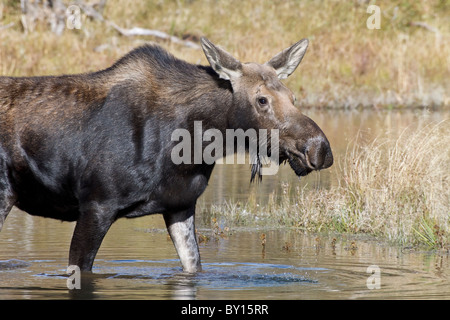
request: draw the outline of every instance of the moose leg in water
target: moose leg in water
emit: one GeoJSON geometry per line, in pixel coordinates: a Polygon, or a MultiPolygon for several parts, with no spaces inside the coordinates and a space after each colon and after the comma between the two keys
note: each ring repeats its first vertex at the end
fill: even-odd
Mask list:
{"type": "Polygon", "coordinates": [[[168,213],[164,214],[164,218],[167,228],[175,247],[181,262],[184,272],[192,272],[190,273],[201,271],[201,266],[199,250],[196,238],[194,221],[195,207],[188,208],[189,209],[175,213],[168,213]]]}
{"type": "Polygon", "coordinates": [[[4,191],[0,191],[3,194],[0,194],[0,232],[2,228],[5,220],[11,209],[13,205],[14,201],[10,200],[12,198],[7,195],[6,196],[4,191]]]}
{"type": "Polygon", "coordinates": [[[0,146],[0,232],[2,228],[5,220],[16,200],[14,195],[8,182],[7,175],[7,169],[4,162],[1,157],[2,153],[2,149],[0,146]]]}
{"type": "MultiPolygon", "coordinates": [[[[256,130],[279,131],[278,151],[269,156],[278,158],[277,164],[288,162],[298,177],[330,167],[333,162],[331,147],[323,131],[296,107],[294,93],[280,81],[292,74],[303,58],[309,42],[303,39],[277,54],[266,63],[242,62],[203,37],[200,42],[210,66],[194,65],[176,58],[160,47],[148,45],[135,49],[107,69],[86,74],[38,77],[0,77],[0,229],[13,205],[32,215],[76,222],[70,253],[69,264],[76,265],[83,271],[91,270],[95,256],[104,237],[113,222],[121,218],[134,218],[152,214],[163,214],[168,229],[180,258],[184,271],[195,272],[201,269],[194,224],[195,203],[207,186],[214,164],[202,158],[209,144],[191,144],[180,161],[173,161],[172,152],[179,142],[172,139],[173,133],[180,131],[196,138],[196,123],[200,122],[203,128],[200,137],[210,129],[224,138],[230,130],[256,130]]],[[[253,167],[252,176],[262,175],[261,164],[253,167]]],[[[258,138],[258,146],[268,145],[267,136],[258,138]]],[[[226,142],[222,138],[221,150],[229,150],[226,142]]],[[[225,157],[227,152],[217,152],[215,158],[225,157]]],[[[244,142],[245,151],[250,151],[250,143],[244,142]]],[[[239,145],[234,139],[230,145],[239,145]]]]}
{"type": "Polygon", "coordinates": [[[92,208],[86,209],[81,213],[75,228],[71,243],[69,255],[69,265],[75,265],[79,267],[81,271],[91,271],[95,257],[104,237],[109,229],[114,220],[111,217],[111,211],[98,205],[93,205],[92,208]]]}

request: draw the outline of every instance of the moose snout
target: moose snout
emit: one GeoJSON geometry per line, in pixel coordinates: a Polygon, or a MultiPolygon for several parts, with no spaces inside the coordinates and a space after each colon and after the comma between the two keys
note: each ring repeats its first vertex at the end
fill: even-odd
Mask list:
{"type": "Polygon", "coordinates": [[[308,139],[305,145],[301,150],[305,150],[301,153],[303,153],[306,164],[311,170],[319,170],[324,169],[330,167],[333,163],[333,157],[330,145],[326,137],[322,136],[315,137],[308,139]]]}

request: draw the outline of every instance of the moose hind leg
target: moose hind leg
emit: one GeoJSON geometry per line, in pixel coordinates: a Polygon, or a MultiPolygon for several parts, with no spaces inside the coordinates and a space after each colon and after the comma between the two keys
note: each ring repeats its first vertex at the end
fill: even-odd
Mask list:
{"type": "Polygon", "coordinates": [[[69,260],[69,265],[75,265],[79,267],[81,271],[91,271],[95,257],[106,234],[114,220],[113,217],[109,211],[97,207],[97,208],[82,212],[76,224],[70,247],[69,260]]]}
{"type": "Polygon", "coordinates": [[[1,231],[7,216],[9,213],[14,203],[10,198],[4,198],[1,194],[0,197],[0,231],[1,231]]]}
{"type": "Polygon", "coordinates": [[[174,213],[165,213],[164,218],[168,231],[173,242],[181,262],[184,272],[193,273],[201,271],[201,266],[199,250],[196,238],[195,232],[194,217],[195,209],[194,207],[187,210],[174,213]]]}
{"type": "MultiPolygon", "coordinates": [[[[16,197],[14,193],[11,189],[7,180],[4,176],[4,171],[0,173],[0,231],[1,231],[7,216],[11,210],[16,201],[16,197]]],[[[2,170],[2,166],[0,164],[0,170],[2,170]]]]}

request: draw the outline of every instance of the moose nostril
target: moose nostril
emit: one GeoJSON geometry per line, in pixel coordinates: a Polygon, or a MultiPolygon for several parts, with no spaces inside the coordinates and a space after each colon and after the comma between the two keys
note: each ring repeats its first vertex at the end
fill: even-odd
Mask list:
{"type": "Polygon", "coordinates": [[[310,165],[311,169],[316,170],[320,169],[323,163],[323,158],[319,153],[321,152],[318,152],[318,148],[315,149],[317,150],[309,150],[306,155],[307,160],[309,165],[310,165]]]}
{"type": "Polygon", "coordinates": [[[328,142],[322,139],[318,140],[315,140],[310,143],[308,148],[306,149],[305,156],[307,160],[308,165],[311,169],[316,170],[327,168],[331,166],[333,162],[333,158],[330,147],[328,142]]]}
{"type": "Polygon", "coordinates": [[[314,160],[309,160],[309,164],[311,165],[312,169],[318,169],[316,164],[314,160]]]}

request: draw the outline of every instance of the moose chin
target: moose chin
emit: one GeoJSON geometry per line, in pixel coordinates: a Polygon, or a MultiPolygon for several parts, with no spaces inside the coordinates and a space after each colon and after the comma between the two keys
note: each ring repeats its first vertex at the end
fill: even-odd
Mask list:
{"type": "MultiPolygon", "coordinates": [[[[242,63],[223,49],[202,37],[201,44],[210,66],[194,65],[176,58],[155,44],[134,49],[106,70],[85,74],[38,77],[0,77],[0,230],[12,207],[16,206],[29,214],[76,222],[69,253],[69,265],[77,266],[83,271],[91,271],[95,257],[105,235],[114,221],[123,217],[130,218],[159,213],[163,216],[185,272],[201,271],[200,255],[195,234],[194,218],[196,201],[206,188],[215,162],[193,161],[174,163],[171,156],[178,142],[171,139],[173,131],[182,129],[194,135],[195,123],[201,121],[203,131],[212,130],[225,135],[227,130],[275,130],[278,134],[278,150],[270,149],[271,156],[277,155],[281,162],[287,161],[298,176],[330,167],[333,161],[330,145],[324,133],[314,122],[294,106],[295,95],[280,81],[291,75],[300,63],[308,47],[308,41],[304,39],[283,50],[266,63],[242,63]]],[[[253,168],[253,177],[260,174],[261,165],[258,156],[253,168]]],[[[207,145],[202,142],[198,147],[201,153],[207,145]]]]}

